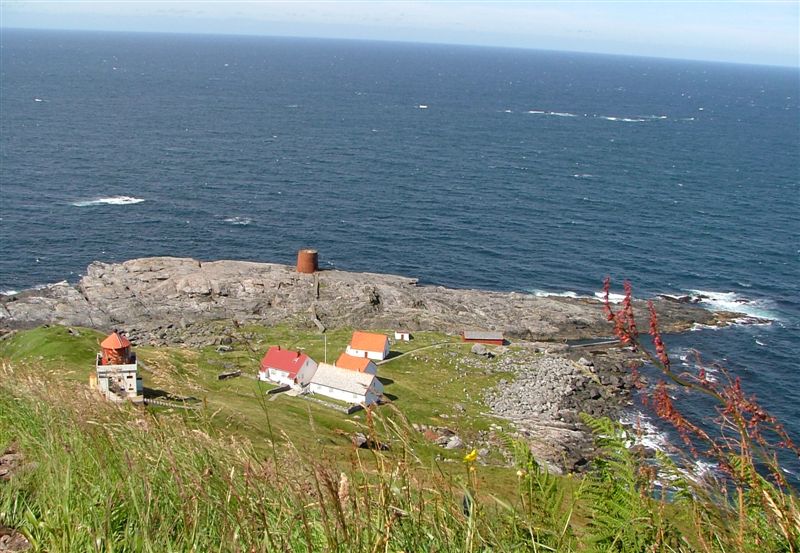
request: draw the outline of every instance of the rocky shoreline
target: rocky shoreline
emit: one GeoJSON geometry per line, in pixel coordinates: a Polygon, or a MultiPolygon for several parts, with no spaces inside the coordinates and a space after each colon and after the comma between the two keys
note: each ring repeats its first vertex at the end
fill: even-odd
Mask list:
{"type": "MultiPolygon", "coordinates": [[[[612,334],[600,301],[585,298],[539,297],[529,294],[454,289],[418,285],[415,279],[400,276],[330,270],[302,275],[291,266],[237,261],[202,262],[193,259],[160,257],[136,259],[117,264],[93,263],[77,284],[59,283],[11,295],[0,295],[0,329],[16,329],[48,324],[124,329],[138,344],[198,346],[221,343],[218,321],[249,322],[268,326],[286,322],[317,329],[339,328],[427,330],[454,333],[467,329],[499,330],[521,348],[496,348],[497,359],[488,360],[489,351],[475,352],[468,362],[486,369],[515,373],[515,378],[483,392],[483,399],[493,415],[512,422],[518,435],[527,439],[536,458],[554,472],[580,470],[593,454],[593,440],[579,420],[579,413],[616,416],[630,399],[630,384],[626,376],[633,355],[621,348],[570,348],[565,341],[599,339],[612,334]]],[[[662,329],[673,332],[687,330],[697,324],[722,326],[742,315],[733,313],[713,313],[687,302],[661,298],[655,300],[662,329]]]]}
{"type": "Polygon", "coordinates": [[[626,349],[616,347],[594,348],[590,351],[551,344],[524,344],[523,353],[519,359],[505,363],[505,368],[516,374],[513,380],[501,380],[497,386],[484,392],[484,400],[495,416],[508,420],[513,423],[519,436],[526,439],[535,458],[552,472],[559,473],[579,471],[586,466],[595,454],[594,439],[580,420],[580,412],[596,417],[607,416],[617,420],[631,399],[630,365],[642,363],[637,356],[626,349]]]}
{"type": "MultiPolygon", "coordinates": [[[[286,265],[240,261],[203,262],[186,258],[155,257],[130,260],[120,264],[92,263],[77,284],[62,282],[10,295],[0,295],[0,327],[15,329],[47,324],[84,326],[105,330],[112,327],[123,328],[142,342],[156,345],[182,343],[197,330],[200,334],[205,323],[222,319],[271,325],[288,322],[321,328],[354,327],[369,329],[400,328],[454,332],[470,329],[498,330],[517,340],[559,341],[609,336],[610,330],[599,301],[585,298],[539,297],[524,293],[458,289],[418,285],[416,279],[399,276],[332,270],[303,275],[286,265]]],[[[696,324],[723,325],[738,315],[727,313],[713,313],[691,304],[655,299],[664,331],[684,331],[696,324]]]]}

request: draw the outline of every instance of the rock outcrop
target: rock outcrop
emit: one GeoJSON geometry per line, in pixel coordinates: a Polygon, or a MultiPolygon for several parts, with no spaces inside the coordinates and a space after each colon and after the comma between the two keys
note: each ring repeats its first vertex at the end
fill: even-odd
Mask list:
{"type": "Polygon", "coordinates": [[[526,439],[535,458],[552,472],[571,472],[582,469],[595,454],[594,439],[588,429],[581,423],[580,414],[585,413],[595,417],[606,416],[616,418],[630,399],[631,384],[629,366],[633,363],[641,363],[636,355],[624,349],[611,348],[592,354],[569,351],[543,353],[534,356],[518,351],[511,360],[506,356],[501,356],[503,368],[516,374],[512,381],[503,380],[495,387],[485,391],[484,400],[494,415],[513,422],[519,435],[526,439]]]}
{"type": "MultiPolygon", "coordinates": [[[[332,270],[303,275],[286,265],[240,261],[203,262],[186,258],[155,257],[132,260],[117,264],[94,262],[76,285],[62,282],[8,296],[0,295],[0,327],[21,328],[50,323],[106,329],[111,328],[136,329],[140,341],[170,341],[171,329],[183,329],[199,323],[222,319],[269,324],[292,322],[320,327],[401,328],[455,332],[468,328],[499,330],[509,337],[531,340],[559,340],[601,337],[611,334],[600,303],[593,299],[545,297],[513,292],[505,293],[418,285],[415,279],[398,276],[332,270]]],[[[717,324],[720,317],[695,306],[657,299],[662,326],[666,330],[683,330],[695,323],[717,324]]]]}

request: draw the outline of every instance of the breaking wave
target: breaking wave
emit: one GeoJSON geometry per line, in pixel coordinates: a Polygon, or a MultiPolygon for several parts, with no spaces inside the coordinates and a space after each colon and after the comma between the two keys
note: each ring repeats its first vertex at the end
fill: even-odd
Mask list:
{"type": "Polygon", "coordinates": [[[235,216],[237,217],[232,217],[224,219],[224,222],[228,223],[232,225],[237,225],[244,226],[249,225],[252,221],[252,219],[248,217],[241,217],[235,216]]]}
{"type": "Polygon", "coordinates": [[[577,115],[572,113],[566,112],[555,112],[551,111],[533,110],[526,111],[528,114],[543,115],[562,117],[577,117],[577,115]]]}
{"type": "Polygon", "coordinates": [[[145,199],[128,196],[115,196],[111,197],[101,198],[90,200],[84,200],[73,202],[71,205],[78,207],[83,207],[103,205],[126,205],[137,204],[145,201],[145,199]]]}
{"type": "Polygon", "coordinates": [[[560,297],[577,298],[582,297],[574,291],[554,292],[538,289],[533,289],[529,291],[535,296],[538,297],[560,297]]]}
{"type": "Polygon", "coordinates": [[[657,426],[653,423],[650,417],[640,411],[635,411],[624,414],[619,420],[622,425],[631,428],[629,433],[634,442],[629,445],[640,445],[647,448],[663,452],[667,451],[669,444],[669,440],[667,434],[659,430],[657,426]]]}
{"type": "Polygon", "coordinates": [[[698,290],[690,290],[692,302],[716,311],[725,311],[743,313],[749,317],[766,320],[764,322],[780,320],[780,317],[774,312],[775,307],[772,301],[764,299],[753,299],[747,298],[735,292],[721,292],[698,290]]]}

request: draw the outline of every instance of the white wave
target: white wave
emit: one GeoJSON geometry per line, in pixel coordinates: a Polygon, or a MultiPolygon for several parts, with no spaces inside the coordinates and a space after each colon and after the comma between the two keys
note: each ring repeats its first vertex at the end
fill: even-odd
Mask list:
{"type": "Polygon", "coordinates": [[[224,222],[234,225],[239,225],[244,226],[249,225],[252,221],[252,219],[248,217],[241,217],[235,216],[237,217],[232,217],[224,219],[224,222]]]}
{"type": "Polygon", "coordinates": [[[19,291],[11,289],[3,291],[0,291],[0,295],[4,295],[8,296],[15,295],[19,293],[19,291]]]}
{"type": "Polygon", "coordinates": [[[428,105],[422,104],[420,104],[416,107],[419,109],[428,109],[428,105]]]}
{"type": "Polygon", "coordinates": [[[550,111],[534,110],[530,110],[526,112],[529,114],[546,115],[550,116],[567,117],[577,117],[577,115],[572,113],[566,112],[556,112],[550,111]]]}
{"type": "Polygon", "coordinates": [[[82,207],[102,205],[126,205],[137,204],[145,201],[144,199],[128,196],[113,196],[115,197],[97,198],[99,199],[77,201],[70,204],[77,207],[82,207]]]}
{"type": "Polygon", "coordinates": [[[537,289],[533,289],[529,291],[535,296],[540,297],[560,297],[577,298],[581,297],[577,293],[573,291],[554,292],[543,290],[537,289]]]}
{"type": "Polygon", "coordinates": [[[511,109],[507,109],[502,112],[506,113],[513,113],[511,109]]]}
{"type": "Polygon", "coordinates": [[[757,339],[755,339],[755,343],[758,345],[762,346],[766,346],[767,344],[757,339]]]}
{"type": "Polygon", "coordinates": [[[694,461],[691,467],[678,469],[683,476],[689,480],[696,482],[700,482],[709,476],[713,476],[717,472],[718,466],[716,463],[700,460],[699,459],[694,461]]]}
{"type": "Polygon", "coordinates": [[[659,431],[657,427],[652,423],[650,417],[639,411],[628,413],[619,418],[620,423],[631,428],[629,433],[634,442],[630,445],[641,445],[647,448],[664,452],[668,449],[669,441],[666,433],[659,431]]]}
{"type": "Polygon", "coordinates": [[[35,98],[34,97],[34,102],[43,102],[45,101],[41,98],[37,98],[39,97],[35,98]]]}
{"type": "Polygon", "coordinates": [[[649,119],[639,118],[618,117],[610,116],[600,116],[600,118],[610,121],[631,122],[647,122],[649,119]]]}
{"type": "MultiPolygon", "coordinates": [[[[774,307],[771,301],[763,299],[753,299],[747,298],[735,292],[722,292],[698,290],[689,290],[696,298],[701,306],[704,306],[717,311],[725,311],[742,313],[748,316],[769,321],[781,320],[773,311],[774,307]]],[[[755,322],[750,319],[742,319],[733,322],[740,324],[751,324],[755,322]]]]}
{"type": "Polygon", "coordinates": [[[582,173],[578,174],[573,174],[574,179],[575,178],[579,178],[583,179],[592,178],[594,177],[594,175],[586,173],[582,173]]]}
{"type": "MultiPolygon", "coordinates": [[[[621,303],[624,299],[626,297],[622,294],[609,293],[609,303],[621,303]]],[[[605,292],[599,291],[594,293],[594,296],[602,301],[605,299],[605,292]]]]}

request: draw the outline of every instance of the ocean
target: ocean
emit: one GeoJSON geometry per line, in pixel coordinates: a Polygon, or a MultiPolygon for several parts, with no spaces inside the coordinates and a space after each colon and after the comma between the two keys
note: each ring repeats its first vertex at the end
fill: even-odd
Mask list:
{"type": "MultiPolygon", "coordinates": [[[[0,49],[0,291],[18,290],[60,280],[76,281],[89,263],[161,255],[292,263],[299,247],[318,248],[324,267],[417,276],[422,284],[593,296],[608,273],[619,286],[628,278],[640,298],[660,293],[701,295],[706,307],[738,310],[771,322],[668,336],[667,344],[678,362],[691,369],[690,347],[733,370],[800,442],[800,152],[800,76],[799,69],[477,47],[280,38],[2,30],[0,49]]],[[[654,440],[670,436],[652,418],[654,440]]],[[[800,464],[790,458],[786,468],[797,476],[800,464]]]]}

